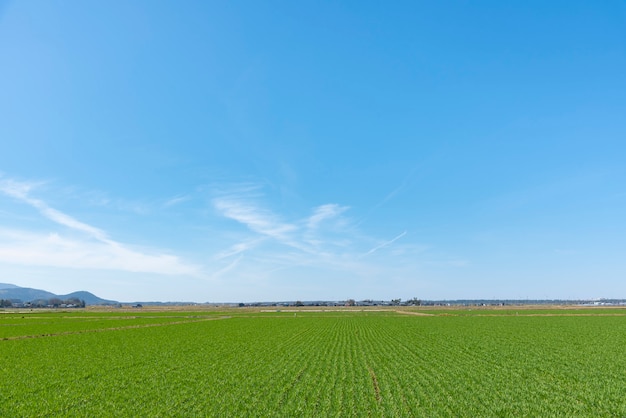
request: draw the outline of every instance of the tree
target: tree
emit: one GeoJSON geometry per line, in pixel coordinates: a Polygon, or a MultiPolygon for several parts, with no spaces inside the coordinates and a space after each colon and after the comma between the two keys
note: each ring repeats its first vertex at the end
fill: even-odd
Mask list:
{"type": "Polygon", "coordinates": [[[38,299],[31,301],[31,307],[40,308],[46,307],[48,305],[48,301],[44,299],[38,299]]]}
{"type": "Polygon", "coordinates": [[[355,300],[353,299],[348,299],[345,304],[347,306],[355,306],[356,304],[355,300]]]}
{"type": "Polygon", "coordinates": [[[412,298],[407,301],[406,302],[407,305],[418,306],[422,305],[421,304],[421,300],[415,297],[412,298]]]}

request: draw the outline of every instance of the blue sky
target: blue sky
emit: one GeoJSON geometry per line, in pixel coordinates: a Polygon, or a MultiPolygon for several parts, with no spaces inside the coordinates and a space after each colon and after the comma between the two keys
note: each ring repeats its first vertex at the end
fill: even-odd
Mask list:
{"type": "Polygon", "coordinates": [[[481,2],[271,1],[267,2],[149,1],[118,2],[0,1],[0,281],[64,293],[82,289],[115,300],[232,301],[342,299],[563,298],[626,297],[626,5],[623,1],[481,2]]]}

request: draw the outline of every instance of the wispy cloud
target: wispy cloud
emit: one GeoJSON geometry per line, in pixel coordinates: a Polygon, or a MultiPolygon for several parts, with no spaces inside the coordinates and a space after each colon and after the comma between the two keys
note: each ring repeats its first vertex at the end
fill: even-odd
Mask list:
{"type": "Polygon", "coordinates": [[[417,172],[417,167],[415,167],[407,174],[400,184],[393,189],[381,200],[372,207],[369,210],[358,222],[357,225],[361,224],[373,213],[393,199],[399,194],[405,191],[409,186],[411,181],[415,175],[416,170],[417,172]]]}
{"type": "Polygon", "coordinates": [[[346,211],[349,207],[336,204],[326,204],[315,208],[313,215],[308,218],[307,225],[308,229],[317,229],[320,224],[321,223],[326,220],[334,218],[346,211]]]}
{"type": "MultiPolygon", "coordinates": [[[[56,233],[26,231],[0,227],[0,262],[26,265],[49,266],[68,268],[112,270],[173,275],[187,275],[211,279],[227,277],[268,278],[282,270],[308,268],[340,274],[366,276],[376,270],[376,263],[363,258],[393,244],[408,233],[405,231],[390,240],[379,243],[366,251],[365,244],[378,241],[362,233],[352,226],[353,222],[347,214],[350,207],[336,203],[327,203],[312,207],[308,216],[289,218],[275,211],[265,203],[263,186],[252,184],[237,185],[233,187],[224,186],[213,191],[212,207],[220,217],[231,220],[244,227],[244,231],[221,230],[217,239],[232,241],[223,250],[212,252],[202,266],[191,264],[177,256],[160,250],[133,247],[115,240],[106,230],[80,220],[70,214],[53,207],[37,195],[38,187],[43,183],[23,182],[0,176],[0,193],[32,207],[44,218],[59,226],[56,233]]],[[[182,194],[165,201],[164,207],[176,205],[188,199],[188,195],[182,194]]]]}
{"type": "Polygon", "coordinates": [[[10,230],[0,230],[0,262],[14,264],[82,269],[119,270],[131,272],[139,272],[170,275],[199,275],[199,269],[195,266],[185,263],[177,256],[160,253],[153,254],[133,250],[120,244],[107,245],[97,242],[65,237],[55,233],[47,234],[30,233],[22,231],[10,230]]]}
{"type": "Polygon", "coordinates": [[[259,207],[252,201],[239,197],[232,197],[221,197],[213,199],[213,204],[216,210],[222,215],[243,224],[253,231],[262,235],[282,241],[287,240],[289,233],[298,229],[295,225],[283,222],[275,215],[270,212],[259,207]]]}
{"type": "Polygon", "coordinates": [[[231,273],[244,274],[254,268],[260,277],[268,277],[286,269],[311,268],[366,276],[375,270],[371,261],[362,258],[392,244],[407,234],[407,230],[390,240],[379,243],[368,251],[363,251],[366,242],[377,242],[375,238],[368,237],[353,227],[353,221],[345,215],[350,207],[334,203],[328,203],[313,207],[309,216],[297,219],[286,219],[262,204],[264,196],[260,187],[249,186],[244,189],[235,187],[232,193],[222,187],[217,197],[211,200],[213,207],[219,215],[244,225],[251,235],[248,239],[236,243],[214,256],[215,261],[249,253],[253,256],[247,258],[248,262],[239,260],[226,270],[231,273]]]}
{"type": "Polygon", "coordinates": [[[29,192],[34,188],[44,183],[41,182],[31,182],[17,181],[13,179],[6,178],[0,174],[0,191],[10,196],[15,198],[22,199],[28,196],[29,192]]]}
{"type": "Polygon", "coordinates": [[[230,271],[236,268],[237,266],[243,258],[243,254],[239,254],[239,256],[229,263],[229,264],[215,272],[211,275],[211,278],[214,279],[220,278],[230,271]]]}
{"type": "Polygon", "coordinates": [[[169,199],[164,202],[163,206],[165,207],[169,207],[177,205],[182,203],[191,199],[191,195],[184,195],[182,196],[176,196],[169,199]]]}
{"type": "Polygon", "coordinates": [[[254,239],[242,242],[237,243],[233,245],[227,249],[216,254],[213,258],[215,260],[219,260],[237,255],[242,253],[255,247],[262,242],[266,238],[261,238],[259,239],[254,239]]]}
{"type": "Polygon", "coordinates": [[[291,266],[315,263],[319,265],[327,264],[324,260],[333,254],[329,249],[338,241],[331,230],[335,223],[329,223],[331,219],[336,219],[349,208],[333,203],[321,205],[312,209],[312,214],[304,219],[287,220],[264,205],[261,187],[247,184],[240,187],[236,186],[229,192],[226,188],[221,188],[211,203],[219,215],[237,222],[245,226],[252,236],[215,255],[214,260],[219,260],[255,249],[256,262],[268,266],[272,269],[278,268],[283,269],[291,266]]]}
{"type": "Polygon", "coordinates": [[[12,230],[0,230],[0,260],[4,262],[32,265],[44,265],[57,267],[107,269],[164,274],[187,274],[200,275],[199,267],[186,263],[176,256],[157,252],[138,251],[110,238],[104,230],[83,222],[50,206],[42,200],[31,196],[31,192],[35,187],[36,183],[20,182],[12,179],[0,178],[0,192],[16,199],[37,209],[42,216],[57,224],[84,235],[76,237],[65,237],[56,233],[52,234],[34,233],[12,230]]]}
{"type": "Polygon", "coordinates": [[[35,184],[24,182],[20,182],[10,179],[2,179],[0,182],[0,191],[8,195],[26,203],[35,208],[44,216],[54,222],[72,229],[83,232],[100,241],[105,242],[109,241],[105,232],[99,229],[79,221],[72,217],[48,206],[45,202],[28,196],[35,184]]]}
{"type": "Polygon", "coordinates": [[[396,241],[401,238],[407,234],[407,231],[403,231],[403,232],[399,234],[399,235],[388,241],[386,241],[372,248],[367,252],[362,256],[367,256],[372,254],[377,251],[392,244],[396,241]]]}

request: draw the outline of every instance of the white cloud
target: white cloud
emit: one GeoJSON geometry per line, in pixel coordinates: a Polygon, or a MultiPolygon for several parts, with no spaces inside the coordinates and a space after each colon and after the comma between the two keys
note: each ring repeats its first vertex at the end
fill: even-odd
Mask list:
{"type": "Polygon", "coordinates": [[[114,243],[107,236],[107,234],[102,230],[79,221],[74,218],[55,209],[48,207],[40,201],[32,200],[37,204],[33,204],[45,217],[59,224],[74,230],[84,232],[93,238],[106,243],[114,243]]]}
{"type": "Polygon", "coordinates": [[[337,204],[326,204],[315,208],[313,215],[309,217],[307,224],[308,229],[315,229],[319,227],[320,223],[326,220],[337,217],[344,212],[350,208],[346,206],[341,206],[337,204]]]}
{"type": "Polygon", "coordinates": [[[370,237],[355,236],[356,230],[344,228],[351,221],[342,216],[350,207],[333,203],[324,204],[313,208],[310,216],[293,222],[285,221],[278,215],[263,207],[258,203],[262,196],[259,191],[259,187],[245,185],[241,187],[234,187],[232,193],[222,189],[212,201],[213,206],[220,215],[246,226],[257,237],[236,244],[216,255],[213,259],[218,260],[243,253],[254,248],[257,266],[264,262],[271,271],[300,266],[308,266],[314,268],[327,268],[344,271],[363,271],[363,262],[362,258],[390,245],[405,235],[405,231],[391,240],[379,244],[364,253],[362,248],[363,242],[373,241],[370,237]],[[286,252],[271,246],[272,243],[290,247],[292,251],[286,252]]]}
{"type": "Polygon", "coordinates": [[[152,254],[131,249],[126,245],[112,240],[104,230],[82,222],[67,214],[50,207],[43,201],[30,196],[34,183],[19,182],[14,180],[4,178],[0,179],[0,191],[37,209],[41,215],[57,224],[84,235],[78,238],[53,234],[32,233],[12,230],[0,230],[0,261],[19,264],[76,268],[84,268],[156,273],[161,274],[187,274],[200,275],[200,269],[183,261],[175,256],[158,252],[152,254]]]}
{"type": "Polygon", "coordinates": [[[407,231],[403,231],[402,233],[390,240],[382,243],[376,246],[371,249],[366,253],[363,255],[365,256],[369,255],[381,249],[390,245],[407,234],[407,231]]]}
{"type": "Polygon", "coordinates": [[[65,237],[55,233],[45,234],[3,229],[0,233],[0,262],[7,263],[25,265],[60,267],[78,269],[90,269],[119,270],[133,272],[143,272],[170,275],[200,275],[199,268],[184,262],[174,255],[159,253],[152,254],[131,249],[126,246],[112,241],[105,243],[97,241],[65,237]]]}
{"type": "Polygon", "coordinates": [[[213,257],[215,260],[219,260],[233,256],[239,254],[255,247],[265,239],[263,238],[259,239],[256,239],[238,243],[233,245],[227,249],[218,253],[213,257]]]}
{"type": "Polygon", "coordinates": [[[170,207],[182,203],[191,199],[191,196],[187,195],[183,195],[185,196],[178,196],[171,198],[164,202],[163,206],[166,207],[170,207]]]}
{"type": "MultiPolygon", "coordinates": [[[[79,236],[52,234],[29,234],[18,231],[0,231],[0,261],[18,264],[114,270],[172,275],[190,275],[216,279],[228,274],[234,277],[250,275],[252,271],[269,272],[285,269],[302,267],[343,271],[347,274],[369,274],[375,266],[363,262],[362,258],[392,244],[405,235],[406,231],[388,241],[382,242],[363,254],[361,245],[372,238],[362,237],[355,240],[354,231],[348,231],[342,225],[350,221],[342,216],[350,207],[333,203],[324,204],[313,208],[310,216],[296,221],[289,221],[261,205],[259,188],[253,185],[238,186],[230,193],[223,191],[210,202],[220,215],[245,226],[253,235],[231,245],[221,252],[214,253],[204,268],[186,263],[178,257],[158,251],[137,250],[113,240],[104,230],[85,223],[48,205],[44,201],[31,196],[33,184],[4,180],[0,187],[0,191],[35,208],[46,218],[68,229],[79,236]],[[275,245],[291,247],[290,251],[281,250],[275,245]],[[252,257],[244,259],[244,254],[253,250],[252,257]]],[[[187,198],[183,196],[168,200],[166,204],[174,205],[187,198]]]]}
{"type": "Polygon", "coordinates": [[[23,199],[27,197],[29,192],[34,188],[41,183],[29,182],[22,182],[11,179],[4,178],[3,176],[0,176],[0,191],[14,198],[23,199]]]}
{"type": "Polygon", "coordinates": [[[227,265],[216,272],[212,274],[212,278],[215,279],[220,277],[232,270],[239,264],[243,257],[243,254],[240,254],[237,258],[232,261],[227,265]]]}
{"type": "Polygon", "coordinates": [[[294,225],[278,221],[277,217],[269,212],[258,207],[252,202],[238,198],[230,197],[221,197],[213,199],[213,205],[222,215],[245,225],[251,230],[257,233],[282,241],[288,240],[288,234],[298,228],[294,225]]]}
{"type": "Polygon", "coordinates": [[[3,179],[0,183],[0,191],[23,202],[28,204],[37,209],[44,216],[54,222],[72,229],[86,233],[92,237],[106,243],[108,239],[105,232],[99,229],[79,221],[74,218],[55,209],[50,207],[42,201],[29,196],[29,192],[34,187],[33,183],[19,182],[8,179],[3,179]]]}

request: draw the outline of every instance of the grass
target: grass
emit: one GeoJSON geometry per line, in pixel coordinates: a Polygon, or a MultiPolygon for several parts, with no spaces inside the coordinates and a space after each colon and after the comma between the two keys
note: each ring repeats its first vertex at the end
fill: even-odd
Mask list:
{"type": "Polygon", "coordinates": [[[0,416],[422,416],[625,416],[626,410],[626,310],[584,310],[584,317],[561,310],[479,310],[419,310],[430,315],[402,315],[393,311],[352,310],[283,312],[236,309],[228,311],[35,312],[0,314],[0,337],[9,338],[0,341],[0,416]]]}

